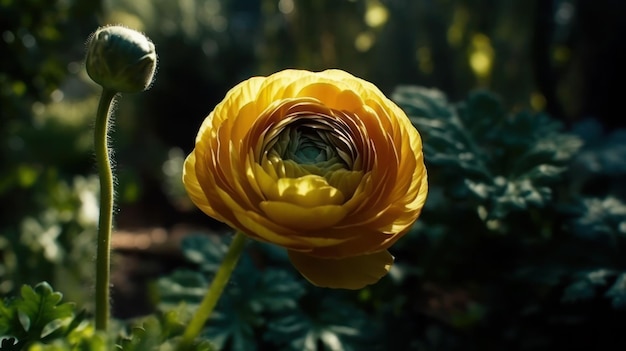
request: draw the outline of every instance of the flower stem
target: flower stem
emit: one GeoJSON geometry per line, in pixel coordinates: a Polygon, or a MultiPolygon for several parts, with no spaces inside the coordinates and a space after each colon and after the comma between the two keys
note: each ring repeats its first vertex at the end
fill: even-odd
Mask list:
{"type": "Polygon", "coordinates": [[[179,351],[187,350],[192,345],[193,341],[199,334],[203,326],[209,318],[217,303],[234,269],[243,250],[246,240],[246,236],[242,232],[238,231],[232,241],[228,251],[225,256],[212,282],[197,311],[185,330],[178,348],[179,351]]]}
{"type": "Polygon", "coordinates": [[[95,324],[97,330],[106,330],[108,326],[110,310],[109,304],[110,272],[110,244],[112,225],[113,196],[114,192],[113,185],[113,178],[109,155],[107,135],[111,106],[117,92],[105,88],[102,92],[97,112],[94,134],[94,143],[95,153],[100,181],[100,209],[97,242],[96,275],[95,310],[95,324]]]}

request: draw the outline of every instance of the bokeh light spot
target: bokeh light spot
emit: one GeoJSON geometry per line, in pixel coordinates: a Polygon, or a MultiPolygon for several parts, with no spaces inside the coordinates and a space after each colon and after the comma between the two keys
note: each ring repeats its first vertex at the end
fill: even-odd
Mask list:
{"type": "Polygon", "coordinates": [[[383,25],[387,22],[389,15],[387,8],[378,1],[372,1],[368,3],[367,9],[365,15],[365,23],[369,26],[373,28],[379,27],[383,25]]]}
{"type": "Polygon", "coordinates": [[[375,39],[373,34],[368,32],[361,32],[356,38],[354,43],[355,47],[358,51],[363,52],[367,51],[373,46],[375,39]]]}

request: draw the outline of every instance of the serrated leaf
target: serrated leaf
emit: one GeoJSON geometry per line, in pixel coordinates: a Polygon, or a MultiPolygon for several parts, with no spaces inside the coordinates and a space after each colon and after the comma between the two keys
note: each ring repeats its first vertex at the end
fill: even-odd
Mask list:
{"type": "Polygon", "coordinates": [[[626,273],[621,273],[617,278],[615,282],[611,287],[604,295],[611,298],[613,307],[622,309],[626,308],[626,273]]]}
{"type": "Polygon", "coordinates": [[[200,235],[190,235],[184,238],[181,243],[181,249],[186,259],[193,263],[198,264],[203,271],[212,273],[216,272],[228,248],[229,239],[226,239],[218,236],[212,235],[198,234],[200,235]]]}
{"type": "Polygon", "coordinates": [[[196,304],[200,303],[208,288],[209,283],[206,279],[203,274],[194,271],[181,269],[174,271],[171,275],[161,278],[157,281],[157,285],[161,304],[168,304],[173,306],[178,305],[182,300],[192,304],[196,304]]]}
{"type": "Polygon", "coordinates": [[[60,303],[62,299],[62,293],[54,291],[48,283],[43,282],[36,285],[34,289],[28,285],[24,285],[21,290],[21,299],[15,300],[14,305],[20,315],[24,315],[24,320],[27,316],[29,321],[28,329],[23,328],[30,335],[38,338],[42,337],[42,333],[46,325],[56,320],[61,320],[73,317],[74,307],[74,303],[60,303]]]}
{"type": "Polygon", "coordinates": [[[182,335],[186,326],[192,318],[192,313],[185,303],[180,303],[176,308],[162,312],[160,319],[163,331],[162,330],[162,335],[167,338],[178,335],[182,335]]]}
{"type": "Polygon", "coordinates": [[[375,349],[374,341],[377,331],[370,322],[370,318],[362,311],[332,298],[326,297],[322,300],[315,302],[315,309],[305,313],[301,311],[280,316],[269,321],[265,339],[278,346],[281,351],[317,351],[330,350],[343,351],[370,350],[375,349]]]}
{"type": "MultiPolygon", "coordinates": [[[[229,343],[231,351],[253,351],[257,349],[254,332],[254,328],[259,326],[261,322],[261,318],[255,313],[248,313],[251,311],[244,309],[238,309],[232,306],[225,308],[233,314],[226,314],[220,311],[216,311],[213,315],[203,335],[215,345],[218,350],[223,350],[229,343]]],[[[222,302],[222,306],[228,305],[228,302],[222,302]]]]}
{"type": "Polygon", "coordinates": [[[156,350],[162,341],[160,322],[154,316],[150,316],[143,319],[139,325],[132,327],[130,336],[128,338],[124,338],[119,344],[123,351],[133,351],[156,350]]]}
{"type": "Polygon", "coordinates": [[[74,305],[70,303],[61,303],[62,294],[53,290],[47,282],[37,284],[34,289],[27,285],[21,287],[21,297],[0,304],[0,332],[4,335],[14,336],[18,341],[19,346],[30,342],[34,342],[59,336],[70,331],[68,327],[74,314],[74,305]]]}
{"type": "Polygon", "coordinates": [[[436,89],[430,89],[418,86],[398,86],[392,96],[393,100],[406,109],[406,113],[413,118],[424,118],[435,122],[437,118],[445,118],[451,115],[450,107],[446,97],[442,92],[436,89]]]}
{"type": "Polygon", "coordinates": [[[254,272],[255,279],[250,279],[250,276],[237,276],[230,285],[219,304],[216,312],[210,321],[207,330],[207,337],[214,342],[218,349],[222,349],[226,344],[230,344],[233,351],[239,351],[256,350],[256,346],[254,330],[266,322],[265,313],[289,313],[289,311],[297,311],[298,300],[304,293],[304,289],[301,283],[295,279],[293,275],[284,270],[268,269],[267,270],[254,272]]]}
{"type": "MultiPolygon", "coordinates": [[[[266,323],[265,316],[270,313],[290,313],[298,308],[298,300],[304,293],[304,288],[300,280],[295,279],[291,272],[270,268],[259,270],[247,255],[243,255],[234,271],[228,284],[203,332],[203,336],[212,342],[218,350],[228,346],[230,350],[244,351],[256,349],[256,330],[266,323]]],[[[173,302],[183,301],[196,305],[204,296],[228,246],[229,237],[220,237],[200,235],[187,238],[183,244],[185,255],[201,267],[202,273],[185,270],[177,271],[170,276],[159,279],[158,285],[161,298],[161,307],[171,306],[173,302]]]]}
{"type": "Polygon", "coordinates": [[[82,335],[79,339],[73,338],[71,340],[68,338],[61,338],[49,343],[35,343],[30,345],[26,350],[29,351],[69,351],[67,350],[76,351],[110,351],[116,349],[103,333],[90,333],[87,335],[82,335]]]}
{"type": "Polygon", "coordinates": [[[606,285],[609,278],[615,275],[614,271],[606,269],[600,269],[591,271],[580,273],[577,279],[566,288],[561,301],[568,302],[572,302],[591,299],[596,295],[596,291],[598,287],[606,285]]]}
{"type": "Polygon", "coordinates": [[[10,335],[12,330],[11,325],[14,318],[14,314],[16,313],[15,309],[10,306],[7,306],[3,300],[0,300],[0,335],[10,335]]]}
{"type": "Polygon", "coordinates": [[[626,204],[614,197],[610,196],[603,199],[595,198],[590,198],[584,199],[580,202],[579,207],[580,216],[572,221],[572,225],[573,233],[584,238],[596,240],[604,240],[615,244],[617,239],[621,237],[626,237],[626,204]]]}
{"type": "Polygon", "coordinates": [[[3,351],[19,351],[23,348],[22,347],[18,342],[18,340],[12,337],[6,337],[4,336],[0,338],[0,350],[3,351]]]}
{"type": "Polygon", "coordinates": [[[472,92],[465,101],[457,104],[449,104],[442,93],[418,87],[398,87],[392,97],[406,112],[423,137],[425,159],[430,169],[444,177],[447,194],[456,199],[470,199],[485,210],[484,220],[502,219],[512,212],[523,211],[530,207],[542,208],[551,200],[552,191],[549,186],[559,180],[566,164],[583,144],[576,135],[561,133],[562,124],[544,114],[533,114],[526,111],[514,114],[505,114],[502,102],[495,94],[485,91],[472,92]]]}
{"type": "Polygon", "coordinates": [[[626,174],[626,162],[622,161],[626,158],[626,129],[621,129],[610,131],[603,131],[602,125],[595,119],[587,119],[573,125],[574,132],[585,140],[585,147],[577,156],[575,162],[577,168],[590,174],[603,174],[615,177],[626,174]]]}
{"type": "Polygon", "coordinates": [[[296,308],[298,304],[298,299],[305,293],[305,289],[300,281],[295,279],[293,275],[284,270],[272,269],[268,269],[262,272],[260,281],[253,294],[249,298],[247,303],[257,305],[256,309],[263,311],[269,311],[274,312],[279,311],[283,311],[296,308]]]}

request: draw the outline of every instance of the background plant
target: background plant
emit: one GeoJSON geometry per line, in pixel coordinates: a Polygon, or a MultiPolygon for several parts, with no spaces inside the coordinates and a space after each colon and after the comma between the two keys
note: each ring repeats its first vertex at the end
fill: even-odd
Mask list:
{"type": "Polygon", "coordinates": [[[198,124],[234,83],[255,74],[267,74],[288,66],[311,69],[337,66],[376,83],[405,109],[423,134],[432,190],[424,212],[413,231],[394,246],[397,264],[389,278],[358,293],[316,290],[297,278],[280,251],[257,244],[250,245],[213,323],[204,332],[210,342],[225,349],[275,348],[289,350],[391,349],[428,350],[585,348],[624,344],[619,328],[624,322],[624,186],[625,124],[608,111],[619,109],[624,67],[617,40],[625,31],[618,2],[436,1],[289,1],[160,1],[44,2],[34,1],[5,1],[0,4],[0,88],[0,194],[4,204],[0,213],[0,291],[4,298],[0,320],[1,350],[14,347],[7,335],[25,337],[17,301],[43,301],[48,291],[63,293],[59,306],[74,301],[73,310],[41,320],[28,337],[32,349],[107,349],[114,344],[136,350],[157,345],[165,349],[178,338],[202,284],[210,281],[222,248],[229,240],[224,227],[191,210],[178,181],[182,156],[191,149],[198,124]],[[100,24],[120,22],[147,32],[159,49],[161,65],[152,91],[119,102],[113,144],[116,149],[120,230],[159,226],[174,233],[182,222],[196,227],[175,253],[135,249],[118,253],[117,259],[135,259],[143,267],[127,279],[142,289],[127,297],[121,284],[114,290],[116,316],[125,317],[109,335],[94,333],[89,317],[94,218],[89,216],[95,183],[90,137],[97,90],[85,80],[82,65],[85,37],[100,24]],[[34,333],[52,321],[49,334],[34,333]],[[24,282],[36,293],[23,296],[24,282]],[[437,86],[439,91],[406,85],[437,86]],[[469,91],[485,87],[496,93],[469,91]],[[45,280],[54,288],[36,287],[45,280]]]}

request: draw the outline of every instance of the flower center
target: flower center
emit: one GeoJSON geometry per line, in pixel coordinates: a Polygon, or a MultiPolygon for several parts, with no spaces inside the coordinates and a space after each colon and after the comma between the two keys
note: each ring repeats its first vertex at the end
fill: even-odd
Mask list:
{"type": "MultiPolygon", "coordinates": [[[[314,179],[323,179],[323,183],[339,191],[343,200],[351,197],[359,184],[363,176],[362,161],[349,126],[341,119],[331,115],[304,113],[294,113],[285,116],[271,128],[266,131],[259,164],[265,169],[268,174],[274,174],[277,179],[286,178],[297,182],[309,184],[314,179]]],[[[319,186],[319,182],[313,187],[320,191],[327,188],[319,186]]],[[[303,188],[298,186],[299,192],[303,188]]]]}
{"type": "Polygon", "coordinates": [[[290,160],[309,169],[313,167],[319,169],[319,174],[340,169],[352,170],[356,151],[350,141],[351,139],[337,120],[331,119],[325,116],[311,115],[301,115],[296,117],[277,134],[274,141],[270,142],[269,154],[278,156],[285,161],[290,160]]]}

